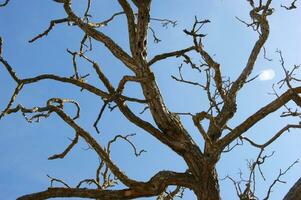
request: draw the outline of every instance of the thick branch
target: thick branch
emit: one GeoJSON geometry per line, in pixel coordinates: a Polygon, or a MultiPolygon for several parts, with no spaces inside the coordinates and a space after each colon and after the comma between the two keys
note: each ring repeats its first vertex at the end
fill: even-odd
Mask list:
{"type": "Polygon", "coordinates": [[[240,75],[234,83],[230,90],[229,95],[234,95],[236,96],[237,91],[241,88],[242,88],[245,83],[246,83],[247,79],[253,70],[254,66],[258,56],[266,41],[269,35],[269,26],[268,21],[264,18],[261,23],[262,29],[261,27],[262,32],[259,38],[255,44],[248,59],[246,66],[240,75]]]}
{"type": "Polygon", "coordinates": [[[129,44],[131,49],[132,55],[135,55],[136,53],[136,43],[137,45],[136,38],[136,30],[135,17],[132,9],[130,5],[127,1],[128,0],[118,0],[119,3],[122,7],[126,15],[127,19],[128,28],[129,36],[129,44]]]}
{"type": "Polygon", "coordinates": [[[49,188],[45,191],[40,192],[27,195],[18,198],[18,200],[32,200],[53,198],[60,197],[72,197],[100,199],[104,200],[121,199],[132,199],[142,197],[156,196],[163,192],[166,187],[170,185],[179,185],[185,187],[192,188],[194,183],[194,179],[191,175],[184,173],[178,173],[167,171],[161,171],[151,178],[148,182],[142,183],[139,186],[128,189],[118,190],[104,190],[92,189],[70,188],[49,188]]]}
{"type": "MultiPolygon", "coordinates": [[[[243,86],[246,83],[249,76],[252,73],[255,63],[260,52],[268,38],[269,34],[269,24],[267,20],[267,16],[272,14],[272,10],[269,7],[271,1],[268,0],[265,6],[261,5],[259,7],[253,8],[250,13],[250,16],[254,22],[253,23],[257,26],[255,27],[260,27],[261,32],[258,39],[255,44],[251,52],[247,63],[245,67],[237,79],[233,84],[230,89],[227,95],[227,98],[222,109],[220,114],[216,118],[216,120],[221,128],[227,123],[227,121],[233,117],[237,109],[236,104],[236,99],[237,93],[243,86]]],[[[209,131],[215,134],[215,131],[210,128],[209,131]]],[[[220,134],[216,137],[219,138],[220,134]]]]}
{"type": "Polygon", "coordinates": [[[111,53],[121,61],[128,67],[132,70],[135,71],[136,67],[136,64],[134,60],[119,46],[109,37],[103,33],[93,28],[93,26],[89,25],[89,24],[82,21],[79,17],[75,15],[71,8],[71,2],[70,0],[66,0],[64,4],[64,8],[65,10],[68,15],[68,20],[72,21],[88,35],[96,40],[101,42],[102,43],[109,49],[111,53]]]}
{"type": "Polygon", "coordinates": [[[121,101],[117,101],[117,104],[120,110],[128,120],[136,125],[149,133],[159,140],[165,144],[169,144],[169,142],[167,138],[161,131],[156,128],[150,123],[146,121],[143,120],[134,114],[125,103],[121,101]]]}
{"type": "Polygon", "coordinates": [[[294,93],[298,94],[301,93],[301,87],[297,87],[289,90],[280,96],[272,102],[259,110],[254,114],[252,115],[242,123],[231,131],[231,132],[219,141],[219,145],[220,144],[222,149],[224,148],[254,125],[261,120],[271,113],[277,110],[284,105],[289,101],[293,99],[295,95],[294,93]]]}
{"type": "Polygon", "coordinates": [[[301,195],[301,177],[293,186],[286,195],[283,200],[294,200],[298,199],[301,195]]]}
{"type": "Polygon", "coordinates": [[[135,60],[138,60],[140,65],[146,65],[147,51],[147,36],[149,24],[150,16],[150,7],[151,1],[149,0],[144,0],[146,1],[141,1],[138,8],[138,13],[137,32],[137,50],[135,55],[134,56],[135,60]]]}
{"type": "Polygon", "coordinates": [[[157,62],[161,60],[163,60],[170,57],[177,57],[182,55],[190,51],[195,50],[195,48],[196,47],[192,46],[184,49],[171,52],[161,54],[157,55],[151,59],[148,63],[148,66],[150,66],[157,62]]]}

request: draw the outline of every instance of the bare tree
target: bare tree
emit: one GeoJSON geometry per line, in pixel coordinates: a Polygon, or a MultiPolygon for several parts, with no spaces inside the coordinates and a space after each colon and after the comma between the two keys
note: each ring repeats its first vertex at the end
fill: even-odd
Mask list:
{"type": "MultiPolygon", "coordinates": [[[[160,41],[154,29],[150,25],[150,20],[161,22],[163,26],[175,26],[177,22],[167,19],[154,18],[150,16],[151,0],[117,0],[123,11],[113,13],[111,17],[101,22],[94,21],[90,14],[90,10],[93,5],[91,0],[87,0],[87,5],[82,17],[73,10],[71,0],[54,0],[64,8],[66,17],[52,20],[48,28],[28,42],[32,43],[47,36],[57,24],[65,24],[78,27],[84,34],[77,51],[67,50],[72,58],[74,74],[69,77],[64,77],[53,74],[44,74],[28,78],[22,78],[14,71],[14,67],[5,59],[1,41],[0,61],[12,79],[16,83],[16,87],[7,105],[0,115],[0,119],[20,111],[28,122],[37,121],[55,115],[74,130],[74,137],[68,147],[61,153],[51,156],[48,160],[63,159],[77,144],[79,139],[83,139],[90,148],[96,152],[100,160],[95,179],[87,179],[80,181],[76,187],[70,186],[63,180],[49,176],[51,183],[56,182],[62,183],[62,187],[50,187],[43,191],[22,196],[19,200],[42,199],[61,197],[73,197],[103,199],[129,199],[156,196],[160,199],[172,199],[177,196],[182,196],[184,187],[193,190],[198,200],[216,200],[220,199],[219,181],[216,166],[224,152],[228,152],[237,146],[247,143],[261,150],[254,162],[249,163],[250,172],[247,179],[235,180],[229,176],[225,177],[234,183],[239,199],[244,200],[258,199],[255,190],[255,171],[259,170],[264,178],[260,167],[270,155],[265,155],[264,150],[284,133],[292,129],[301,129],[300,123],[292,124],[287,124],[272,137],[263,144],[259,144],[244,135],[248,130],[274,112],[280,109],[286,109],[280,117],[301,117],[298,109],[301,104],[301,87],[294,87],[301,80],[294,75],[300,65],[295,65],[292,70],[287,70],[281,51],[278,53],[284,73],[284,77],[277,85],[282,89],[280,94],[275,88],[274,93],[276,98],[243,121],[235,127],[230,127],[229,122],[237,113],[237,96],[246,84],[258,77],[251,77],[255,63],[262,50],[266,58],[265,44],[269,36],[270,29],[268,18],[273,14],[274,10],[271,6],[272,0],[256,2],[252,0],[247,1],[250,7],[250,22],[239,20],[252,29],[258,34],[258,38],[252,49],[246,64],[237,78],[233,81],[222,73],[221,66],[205,48],[203,41],[207,35],[202,32],[204,26],[211,22],[207,19],[203,20],[196,18],[190,29],[185,29],[184,33],[193,40],[191,45],[182,49],[160,54],[148,59],[147,40],[149,32],[156,42],[160,41]],[[111,145],[119,139],[126,141],[138,157],[145,150],[139,150],[131,140],[133,134],[116,136],[105,147],[99,143],[93,134],[81,127],[78,121],[81,112],[79,103],[75,100],[55,97],[50,99],[43,106],[29,107],[16,102],[16,98],[25,86],[37,83],[44,80],[51,80],[71,85],[95,95],[104,102],[96,121],[92,122],[96,132],[100,132],[98,125],[105,111],[118,109],[128,121],[151,135],[178,155],[183,158],[187,165],[187,171],[179,172],[162,170],[145,182],[133,179],[127,175],[110,157],[111,145]],[[199,87],[208,100],[208,108],[204,110],[197,110],[193,113],[173,113],[166,105],[156,81],[156,77],[151,68],[158,62],[175,57],[180,58],[184,60],[179,69],[179,76],[171,76],[175,81],[199,87]],[[118,85],[114,86],[99,64],[87,54],[93,50],[92,43],[101,43],[130,71],[130,75],[124,74],[118,85]],[[101,31],[101,27],[109,25],[116,17],[125,17],[127,24],[129,53],[116,43],[112,38],[101,31]],[[77,63],[79,59],[91,65],[105,89],[90,84],[86,80],[90,74],[81,75],[77,63]],[[192,138],[189,132],[184,126],[181,120],[182,115],[190,118],[204,141],[204,148],[200,147],[192,138]],[[125,95],[124,91],[129,81],[141,86],[143,99],[125,95]],[[200,73],[203,82],[196,82],[185,79],[181,69],[185,65],[190,66],[196,73],[200,73]],[[141,113],[150,112],[154,122],[144,120],[129,107],[128,103],[145,107],[141,113]],[[76,112],[73,117],[64,109],[66,104],[70,104],[76,107],[76,112]],[[93,185],[97,188],[81,188],[83,184],[93,185]],[[195,63],[191,55],[199,57],[200,63],[195,63]],[[121,184],[125,189],[113,189],[117,184],[121,184]],[[168,186],[176,186],[173,191],[168,192],[168,186]],[[295,108],[290,107],[289,102],[295,102],[295,108]],[[204,120],[209,123],[208,128],[203,125],[204,120]]],[[[281,178],[297,161],[281,172],[268,189],[265,199],[269,199],[272,188],[277,182],[282,182],[281,178]]],[[[296,8],[296,0],[289,6],[279,6],[289,10],[296,8]]],[[[9,5],[10,1],[6,0],[1,6],[9,5]]]]}

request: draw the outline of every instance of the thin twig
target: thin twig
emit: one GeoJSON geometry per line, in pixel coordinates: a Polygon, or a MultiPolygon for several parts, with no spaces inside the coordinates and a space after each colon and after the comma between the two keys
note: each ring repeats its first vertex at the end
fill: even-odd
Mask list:
{"type": "Polygon", "coordinates": [[[60,179],[54,178],[48,175],[47,176],[51,181],[51,186],[49,187],[53,187],[53,182],[58,182],[64,185],[65,187],[70,188],[70,186],[62,180],[60,179]]]}
{"type": "Polygon", "coordinates": [[[50,24],[48,28],[42,33],[33,38],[34,39],[29,40],[29,43],[31,43],[43,37],[48,35],[49,32],[54,28],[56,24],[60,24],[62,23],[69,22],[69,19],[67,18],[61,18],[63,19],[58,19],[50,21],[50,24]]]}
{"type": "Polygon", "coordinates": [[[106,102],[105,100],[104,103],[100,110],[100,111],[96,120],[93,125],[97,132],[97,133],[101,133],[100,132],[98,128],[97,125],[99,122],[103,114],[105,109],[108,104],[107,100],[106,102]]]}
{"type": "Polygon", "coordinates": [[[79,136],[76,132],[75,138],[73,139],[71,144],[69,145],[68,146],[63,152],[59,154],[55,154],[55,155],[49,157],[48,160],[61,159],[63,159],[71,150],[77,143],[79,138],[79,136]]]}

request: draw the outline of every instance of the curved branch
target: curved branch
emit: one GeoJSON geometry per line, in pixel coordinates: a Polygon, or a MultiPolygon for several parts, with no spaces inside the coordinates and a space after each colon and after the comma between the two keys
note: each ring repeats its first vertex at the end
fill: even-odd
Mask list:
{"type": "Polygon", "coordinates": [[[134,136],[137,134],[130,134],[125,136],[120,135],[116,135],[113,139],[109,141],[107,148],[108,153],[110,154],[110,148],[112,144],[116,142],[118,138],[122,139],[128,143],[132,148],[136,157],[140,156],[143,152],[145,152],[147,151],[143,149],[139,151],[137,149],[133,142],[128,138],[134,136]]]}
{"type": "Polygon", "coordinates": [[[243,139],[249,142],[252,146],[263,149],[269,145],[282,135],[285,131],[289,131],[291,127],[292,128],[301,128],[301,125],[293,124],[288,124],[279,131],[271,138],[266,142],[263,144],[258,144],[254,142],[248,138],[241,136],[241,139],[243,139]]]}
{"type": "Polygon", "coordinates": [[[78,141],[79,135],[76,133],[75,137],[70,144],[62,153],[53,155],[48,158],[48,160],[61,159],[63,159],[71,150],[77,143],[78,141]]]}
{"type": "Polygon", "coordinates": [[[5,2],[1,4],[0,3],[0,7],[2,7],[6,6],[9,2],[11,0],[5,0],[5,2]]]}
{"type": "Polygon", "coordinates": [[[96,40],[101,42],[102,43],[109,49],[112,54],[122,62],[130,69],[134,71],[136,70],[136,62],[118,45],[109,37],[103,33],[93,28],[93,26],[89,25],[90,24],[84,22],[72,11],[71,6],[71,2],[70,0],[66,0],[64,3],[64,8],[67,14],[68,14],[68,18],[71,22],[72,21],[88,35],[96,40]]]}
{"type": "Polygon", "coordinates": [[[15,90],[9,102],[6,107],[0,114],[0,119],[5,115],[6,115],[9,110],[13,104],[17,96],[21,90],[23,86],[23,84],[22,83],[18,85],[15,90]]]}
{"type": "Polygon", "coordinates": [[[290,89],[286,92],[270,103],[262,108],[245,120],[245,121],[235,128],[227,135],[223,138],[218,141],[219,145],[221,145],[221,149],[225,148],[228,145],[242,134],[245,132],[254,125],[261,120],[271,113],[277,110],[284,105],[289,101],[294,99],[295,94],[297,94],[301,93],[301,87],[297,87],[297,88],[290,89]]]}
{"type": "Polygon", "coordinates": [[[160,54],[155,56],[149,61],[147,65],[150,66],[157,62],[161,60],[163,60],[170,57],[177,57],[183,55],[183,54],[196,49],[194,48],[196,47],[192,46],[184,49],[171,52],[160,54]]]}
{"type": "Polygon", "coordinates": [[[93,27],[96,28],[97,28],[101,27],[106,26],[111,22],[115,19],[114,18],[120,15],[126,14],[123,12],[118,12],[116,13],[115,13],[109,18],[103,21],[99,22],[96,22],[92,23],[94,22],[89,22],[88,24],[93,27]]]}
{"type": "Polygon", "coordinates": [[[39,34],[27,42],[31,43],[43,37],[48,35],[48,34],[55,26],[55,25],[67,22],[69,21],[68,18],[63,18],[61,19],[51,20],[49,26],[44,32],[39,34]]]}
{"type": "Polygon", "coordinates": [[[156,128],[150,123],[141,119],[132,112],[128,106],[121,101],[117,101],[117,106],[118,104],[119,109],[129,121],[146,131],[165,144],[169,144],[167,137],[161,131],[156,128]]]}
{"type": "Polygon", "coordinates": [[[99,144],[88,132],[83,129],[71,118],[60,109],[58,107],[49,105],[50,108],[63,120],[77,132],[79,136],[81,136],[96,152],[107,164],[116,177],[118,177],[120,181],[124,183],[125,185],[130,186],[136,185],[140,182],[138,182],[127,177],[111,160],[109,156],[106,152],[99,144]]]}
{"type": "Polygon", "coordinates": [[[248,59],[247,65],[246,66],[237,79],[233,84],[233,85],[230,90],[229,95],[236,95],[236,94],[240,88],[241,89],[246,82],[247,79],[253,70],[255,63],[260,52],[268,38],[269,34],[269,26],[268,21],[264,18],[261,23],[262,23],[262,29],[261,27],[262,33],[259,38],[256,42],[254,46],[248,59]]]}
{"type": "MultiPolygon", "coordinates": [[[[236,97],[239,90],[243,87],[254,68],[255,63],[260,52],[268,38],[269,34],[269,24],[267,18],[267,16],[272,14],[272,9],[269,8],[271,1],[268,0],[266,5],[261,5],[261,3],[259,7],[255,7],[250,11],[250,16],[253,21],[254,26],[256,26],[256,31],[259,27],[261,32],[258,39],[253,47],[248,59],[247,63],[245,67],[237,79],[235,80],[227,94],[227,98],[222,109],[220,114],[216,117],[216,121],[218,122],[220,127],[222,127],[226,124],[228,120],[232,118],[236,112],[237,108],[236,103],[236,97]]],[[[218,134],[218,139],[220,136],[218,134]]]]}
{"type": "Polygon", "coordinates": [[[71,188],[49,188],[44,191],[23,196],[18,198],[17,200],[28,200],[45,199],[59,197],[68,197],[91,198],[95,198],[104,200],[121,199],[125,200],[128,199],[132,199],[142,197],[152,196],[156,196],[163,192],[167,186],[172,185],[177,185],[185,187],[192,188],[195,182],[194,178],[190,175],[186,173],[179,173],[168,171],[161,171],[154,176],[147,182],[141,183],[136,187],[120,190],[105,190],[93,189],[71,188]]]}
{"type": "Polygon", "coordinates": [[[55,80],[61,82],[68,83],[72,84],[84,89],[88,90],[88,91],[97,95],[105,98],[109,98],[110,96],[109,94],[91,85],[86,83],[83,81],[70,78],[62,77],[51,74],[44,74],[32,78],[22,79],[21,81],[24,85],[27,84],[34,83],[43,80],[48,80],[46,79],[55,80]]]}

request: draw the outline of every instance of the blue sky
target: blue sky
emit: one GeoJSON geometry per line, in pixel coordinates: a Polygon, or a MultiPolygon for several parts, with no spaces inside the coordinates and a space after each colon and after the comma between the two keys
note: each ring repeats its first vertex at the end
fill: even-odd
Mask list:
{"type": "MultiPolygon", "coordinates": [[[[50,184],[46,174],[63,179],[71,185],[76,185],[81,179],[94,177],[98,162],[96,154],[82,149],[88,146],[81,141],[64,160],[47,161],[48,157],[63,150],[69,142],[68,137],[73,137],[73,131],[54,115],[38,123],[28,124],[20,113],[4,117],[0,122],[0,197],[9,200],[21,195],[46,189],[50,184]]],[[[235,79],[243,67],[258,35],[237,20],[235,16],[248,20],[249,7],[246,1],[234,0],[230,1],[222,0],[202,1],[194,0],[167,0],[163,1],[153,0],[151,17],[172,19],[179,21],[176,27],[163,28],[160,23],[152,21],[151,25],[157,32],[162,41],[158,44],[149,43],[149,58],[157,54],[186,47],[192,44],[191,38],[185,36],[182,30],[191,27],[195,16],[201,19],[210,19],[211,23],[204,28],[204,32],[208,34],[204,42],[205,47],[221,65],[222,74],[235,79]]],[[[76,27],[63,25],[59,25],[46,37],[30,45],[27,41],[46,28],[50,20],[65,17],[62,6],[52,1],[42,1],[38,0],[18,1],[12,0],[10,4],[0,10],[0,35],[4,38],[3,55],[14,68],[18,75],[23,78],[45,73],[53,73],[63,76],[72,76],[72,61],[65,49],[77,50],[83,33],[76,27]]],[[[163,169],[185,171],[186,167],[183,160],[149,135],[128,122],[118,111],[106,112],[99,125],[102,134],[97,135],[92,125],[102,104],[98,98],[86,92],[81,92],[76,88],[51,81],[45,81],[24,88],[16,101],[28,107],[44,105],[47,99],[53,97],[72,98],[80,101],[82,113],[78,122],[95,136],[101,144],[105,144],[117,134],[137,133],[133,139],[138,148],[148,150],[137,159],[127,144],[120,142],[113,147],[112,158],[131,177],[146,181],[156,172],[163,169]]],[[[283,74],[276,49],[281,49],[288,67],[300,63],[301,41],[301,29],[298,25],[301,14],[300,9],[289,12],[280,8],[280,3],[288,3],[288,1],[274,1],[275,12],[270,18],[271,33],[266,46],[268,55],[274,62],[265,61],[261,55],[254,70],[253,77],[264,70],[271,69],[275,74],[274,79],[263,81],[257,79],[246,86],[238,96],[238,115],[229,123],[233,126],[237,125],[258,109],[275,98],[267,93],[272,92],[272,84],[280,80],[283,74]]],[[[177,75],[177,68],[181,63],[181,59],[171,59],[155,64],[152,68],[166,103],[172,112],[198,112],[207,107],[205,93],[194,87],[180,84],[171,79],[170,75],[177,75]]],[[[263,168],[268,181],[258,181],[258,195],[263,197],[267,188],[278,174],[280,168],[284,169],[300,157],[300,131],[294,130],[284,135],[267,149],[267,154],[276,151],[274,156],[267,161],[263,168]]],[[[246,172],[247,164],[246,159],[255,159],[257,151],[247,145],[237,147],[231,152],[223,155],[218,165],[219,177],[223,178],[228,174],[237,178],[239,170],[246,172]]],[[[94,51],[88,55],[98,62],[115,86],[124,74],[131,74],[102,46],[94,42],[94,51]]],[[[262,143],[288,123],[297,121],[286,118],[279,118],[280,110],[252,128],[245,134],[262,143]]],[[[109,26],[102,29],[126,50],[128,50],[126,25],[124,17],[119,17],[109,26]]],[[[0,110],[4,109],[16,85],[4,69],[0,66],[0,110]]],[[[121,10],[117,3],[107,0],[95,1],[92,13],[94,19],[104,19],[121,10]]],[[[285,177],[287,184],[276,185],[271,199],[281,199],[291,186],[301,175],[301,165],[297,164],[285,177]]],[[[233,199],[235,191],[231,181],[220,181],[222,199],[233,199]]],[[[188,117],[182,117],[183,122],[197,143],[202,147],[202,140],[188,117]]],[[[79,69],[81,74],[93,73],[91,65],[79,60],[79,69]]],[[[141,96],[140,88],[131,83],[125,92],[130,95],[141,96]]],[[[199,80],[199,76],[185,69],[185,78],[199,80]]],[[[88,79],[89,83],[102,87],[96,76],[91,75],[88,79]]],[[[76,0],[75,5],[76,11],[81,12],[84,0],[76,0]]],[[[144,107],[129,105],[138,113],[144,107]]],[[[187,190],[185,199],[193,199],[193,194],[187,190]]],[[[149,114],[145,113],[142,117],[151,121],[149,114]]],[[[67,111],[74,112],[71,106],[67,111]]]]}

